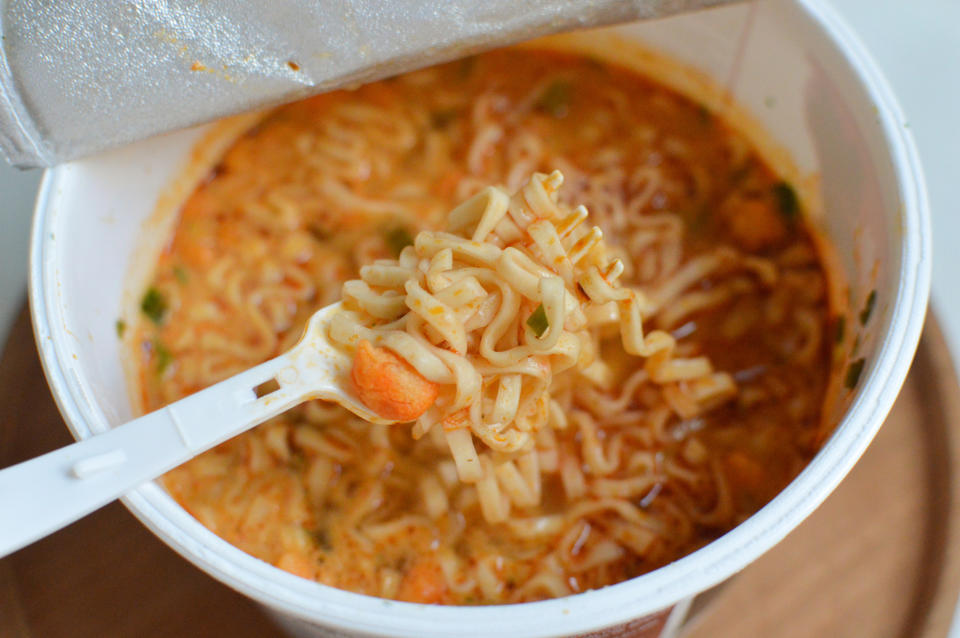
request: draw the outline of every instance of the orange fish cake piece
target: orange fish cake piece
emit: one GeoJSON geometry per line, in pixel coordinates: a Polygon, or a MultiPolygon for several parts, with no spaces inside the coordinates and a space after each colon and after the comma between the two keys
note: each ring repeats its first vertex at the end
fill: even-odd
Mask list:
{"type": "Polygon", "coordinates": [[[351,377],[356,392],[362,403],[384,418],[401,422],[414,421],[424,413],[436,400],[439,390],[438,385],[426,379],[401,358],[385,348],[374,347],[369,341],[362,340],[358,345],[351,372],[351,377]]]}

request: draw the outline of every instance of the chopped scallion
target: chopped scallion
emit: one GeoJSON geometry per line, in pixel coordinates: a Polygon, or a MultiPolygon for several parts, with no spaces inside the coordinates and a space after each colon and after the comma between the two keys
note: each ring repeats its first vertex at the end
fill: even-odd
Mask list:
{"type": "Polygon", "coordinates": [[[861,325],[865,325],[869,319],[875,307],[877,295],[877,290],[872,290],[869,294],[866,300],[863,308],[859,316],[859,318],[861,325]]]}
{"type": "Polygon", "coordinates": [[[143,296],[141,303],[141,310],[153,323],[160,324],[163,320],[168,309],[167,301],[161,292],[154,287],[150,287],[143,296]]]}
{"type": "Polygon", "coordinates": [[[178,282],[182,285],[186,284],[188,280],[188,275],[186,269],[179,265],[173,267],[173,273],[178,282]]]}
{"type": "Polygon", "coordinates": [[[856,386],[862,373],[865,363],[865,358],[861,358],[854,361],[849,365],[845,378],[845,388],[852,390],[856,386]]]}
{"type": "Polygon", "coordinates": [[[116,333],[118,338],[122,338],[124,335],[126,327],[126,322],[122,319],[117,319],[115,323],[116,333]]]}
{"type": "Polygon", "coordinates": [[[330,234],[319,224],[312,223],[307,226],[306,229],[314,239],[321,242],[325,242],[330,238],[330,234]]]}
{"type": "Polygon", "coordinates": [[[160,341],[155,340],[153,344],[153,348],[156,361],[156,370],[161,376],[173,361],[173,357],[169,350],[160,341]]]}
{"type": "Polygon", "coordinates": [[[836,320],[835,343],[840,344],[844,341],[846,324],[846,316],[840,315],[836,320]]]}
{"type": "Polygon", "coordinates": [[[549,322],[543,304],[540,304],[529,317],[526,323],[538,338],[542,337],[549,327],[549,322]]]}
{"type": "Polygon", "coordinates": [[[443,129],[452,124],[459,114],[458,109],[443,109],[431,113],[430,120],[432,128],[437,129],[443,129]]]}
{"type": "Polygon", "coordinates": [[[774,185],[772,191],[780,212],[788,221],[792,222],[796,221],[800,211],[800,207],[798,198],[794,189],[789,183],[783,181],[774,185]]]}
{"type": "Polygon", "coordinates": [[[713,119],[712,113],[708,107],[700,103],[697,110],[699,119],[702,124],[708,124],[712,123],[713,119]]]}
{"type": "Polygon", "coordinates": [[[414,244],[413,238],[407,230],[401,227],[397,227],[387,232],[385,236],[386,243],[394,255],[398,257],[404,248],[414,244]]]}
{"type": "Polygon", "coordinates": [[[572,96],[572,88],[569,82],[562,80],[557,80],[547,86],[536,102],[536,107],[540,110],[558,118],[565,116],[569,108],[572,96]]]}
{"type": "Polygon", "coordinates": [[[316,530],[305,529],[305,530],[311,538],[318,548],[324,551],[329,551],[333,548],[328,534],[325,529],[314,529],[316,530]]]}

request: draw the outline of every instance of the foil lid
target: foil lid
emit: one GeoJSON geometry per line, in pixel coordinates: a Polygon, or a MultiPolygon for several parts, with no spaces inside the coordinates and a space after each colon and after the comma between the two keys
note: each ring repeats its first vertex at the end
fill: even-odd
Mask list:
{"type": "Polygon", "coordinates": [[[100,3],[87,0],[0,0],[0,152],[13,164],[21,167],[48,166],[160,133],[342,87],[348,87],[484,50],[555,32],[661,16],[720,4],[731,0],[446,0],[438,3],[415,0],[274,0],[265,3],[246,0],[140,0],[100,3]]]}

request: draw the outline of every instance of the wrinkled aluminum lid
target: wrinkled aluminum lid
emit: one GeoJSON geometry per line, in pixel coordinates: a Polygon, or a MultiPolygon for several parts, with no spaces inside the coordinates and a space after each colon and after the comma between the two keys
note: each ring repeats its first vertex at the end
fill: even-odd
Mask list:
{"type": "Polygon", "coordinates": [[[48,166],[160,133],[337,88],[357,84],[545,34],[671,14],[723,3],[731,0],[447,0],[436,4],[412,0],[344,0],[340,2],[281,0],[254,3],[247,0],[146,0],[100,3],[87,0],[0,0],[0,151],[14,166],[48,166]]]}

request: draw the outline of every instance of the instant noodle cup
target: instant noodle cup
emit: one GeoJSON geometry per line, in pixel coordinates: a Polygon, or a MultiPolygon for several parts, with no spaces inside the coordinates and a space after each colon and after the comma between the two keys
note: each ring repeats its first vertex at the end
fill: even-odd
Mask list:
{"type": "MultiPolygon", "coordinates": [[[[828,394],[826,410],[837,425],[814,459],[777,497],[737,527],[697,551],[649,573],[615,585],[563,598],[514,605],[462,607],[397,602],[343,591],[300,578],[254,558],[218,537],[193,518],[154,481],[123,496],[124,504],[161,539],[204,571],[263,605],[291,633],[302,636],[669,636],[676,632],[691,598],[737,573],[790,532],[826,498],[861,455],[881,425],[907,373],[923,324],[930,284],[930,231],[926,197],[916,151],[891,91],[855,37],[827,6],[814,0],[731,6],[657,21],[553,37],[534,45],[580,51],[633,68],[701,103],[748,137],[775,170],[793,182],[815,228],[824,236],[825,263],[832,272],[832,309],[844,311],[846,331],[837,342],[838,391],[828,394]]],[[[82,440],[133,417],[122,341],[117,338],[116,320],[137,311],[136,298],[171,230],[177,208],[231,140],[214,125],[171,134],[50,170],[41,189],[33,225],[29,291],[38,347],[53,393],[72,433],[82,440]]]]}

